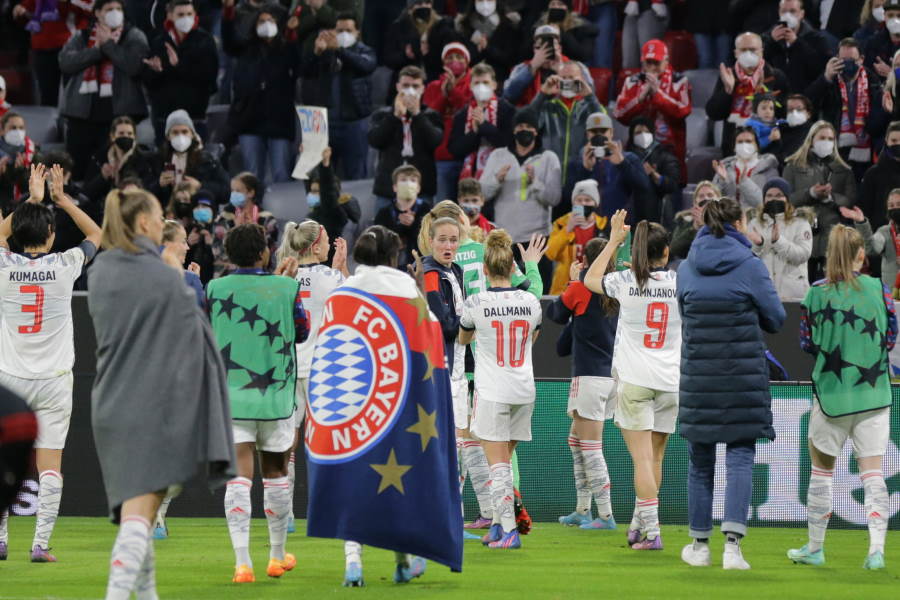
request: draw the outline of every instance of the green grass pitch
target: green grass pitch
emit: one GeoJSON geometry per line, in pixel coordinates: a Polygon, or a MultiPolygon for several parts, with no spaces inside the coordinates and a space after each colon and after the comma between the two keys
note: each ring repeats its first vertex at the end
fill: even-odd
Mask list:
{"type": "MultiPolygon", "coordinates": [[[[478,598],[534,598],[559,599],[582,598],[650,598],[698,600],[704,598],[752,599],[895,598],[900,594],[900,566],[891,562],[896,544],[889,533],[887,553],[888,569],[870,573],[861,568],[867,549],[866,531],[830,531],[826,542],[827,565],[819,568],[795,565],[785,558],[786,549],[804,544],[805,529],[753,528],[743,544],[744,554],[754,569],[746,573],[721,570],[722,537],[713,538],[713,568],[691,568],[680,562],[680,549],[687,542],[686,527],[663,526],[665,549],[661,552],[636,552],[626,548],[624,531],[606,532],[583,531],[548,523],[537,524],[519,551],[490,551],[476,542],[466,542],[463,573],[456,574],[432,562],[423,577],[401,587],[391,582],[393,553],[375,548],[364,548],[365,589],[342,589],[343,553],[341,541],[306,538],[298,520],[298,532],[289,536],[288,549],[298,557],[298,567],[277,581],[265,577],[267,534],[265,520],[253,519],[251,547],[258,582],[251,584],[231,584],[233,556],[224,519],[170,519],[170,539],[156,542],[157,581],[160,598],[167,600],[310,598],[478,598]]],[[[110,550],[117,530],[103,518],[60,518],[51,544],[59,562],[55,564],[31,564],[28,560],[34,518],[13,517],[10,521],[10,559],[0,563],[0,600],[17,600],[38,598],[93,599],[104,596],[110,550]]]]}

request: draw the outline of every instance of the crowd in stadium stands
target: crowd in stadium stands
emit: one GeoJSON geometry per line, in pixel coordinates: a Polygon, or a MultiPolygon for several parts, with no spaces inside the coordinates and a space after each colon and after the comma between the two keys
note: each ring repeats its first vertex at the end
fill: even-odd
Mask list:
{"type": "MultiPolygon", "coordinates": [[[[307,205],[333,238],[373,221],[395,230],[407,246],[400,265],[409,263],[422,218],[434,203],[466,193],[465,212],[483,231],[503,227],[519,243],[536,233],[549,236],[551,252],[540,265],[547,293],[560,293],[587,240],[608,233],[608,216],[627,208],[631,221],[658,221],[673,234],[672,260],[686,257],[706,203],[724,195],[738,200],[747,212],[753,251],[764,261],[783,300],[801,300],[811,282],[822,277],[827,234],[838,222],[855,226],[866,240],[868,270],[894,289],[900,248],[900,0],[189,0],[22,0],[0,19],[0,207],[5,215],[28,197],[27,174],[31,163],[64,165],[67,193],[99,222],[107,192],[131,186],[151,190],[169,218],[181,220],[189,236],[186,261],[200,264],[203,283],[230,271],[224,236],[237,223],[265,224],[274,248],[284,217],[265,205],[267,186],[290,181],[294,161],[302,149],[295,104],[327,107],[330,134],[328,154],[305,184],[307,205]],[[341,181],[373,180],[369,199],[342,193],[341,181]],[[32,105],[59,109],[40,113],[32,105]]],[[[58,210],[55,252],[78,245],[78,229],[58,210]]]]}

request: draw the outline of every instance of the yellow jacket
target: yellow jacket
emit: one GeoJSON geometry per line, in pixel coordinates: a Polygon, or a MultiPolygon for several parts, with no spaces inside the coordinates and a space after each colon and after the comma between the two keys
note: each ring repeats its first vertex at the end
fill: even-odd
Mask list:
{"type": "MultiPolygon", "coordinates": [[[[546,255],[549,259],[557,263],[548,295],[560,295],[565,289],[569,280],[569,270],[576,256],[575,232],[567,231],[567,226],[572,214],[571,212],[554,221],[552,230],[548,240],[546,255]]],[[[593,215],[598,234],[606,229],[608,224],[608,218],[595,213],[593,215]]]]}

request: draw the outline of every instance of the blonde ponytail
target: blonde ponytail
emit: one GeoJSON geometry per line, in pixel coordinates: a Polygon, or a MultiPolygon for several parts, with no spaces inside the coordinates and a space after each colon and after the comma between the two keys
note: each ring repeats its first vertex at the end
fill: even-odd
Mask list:
{"type": "Polygon", "coordinates": [[[495,229],[489,233],[484,243],[485,248],[484,253],[484,263],[489,277],[500,278],[506,278],[510,277],[513,267],[514,261],[511,236],[503,229],[495,229]]]}
{"type": "Polygon", "coordinates": [[[859,286],[854,269],[854,265],[860,249],[865,245],[860,233],[854,228],[839,224],[834,226],[829,235],[826,256],[826,277],[830,284],[837,285],[843,282],[848,283],[857,290],[859,286]]]}
{"type": "Polygon", "coordinates": [[[159,202],[155,196],[143,190],[124,191],[114,190],[107,195],[105,202],[105,212],[102,227],[101,247],[108,250],[117,248],[130,253],[138,254],[142,251],[134,243],[134,239],[138,234],[135,230],[135,225],[138,215],[151,212],[154,206],[159,206],[159,202]]]}
{"type": "Polygon", "coordinates": [[[290,222],[286,224],[281,245],[276,252],[276,262],[279,263],[285,258],[290,257],[299,259],[312,253],[313,247],[317,241],[321,238],[322,226],[317,222],[313,220],[307,220],[300,223],[290,222]]]}

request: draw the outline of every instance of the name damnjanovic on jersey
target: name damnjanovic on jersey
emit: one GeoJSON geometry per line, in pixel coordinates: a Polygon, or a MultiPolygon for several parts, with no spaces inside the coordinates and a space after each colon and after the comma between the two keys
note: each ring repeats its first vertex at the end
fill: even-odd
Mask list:
{"type": "Polygon", "coordinates": [[[673,288],[651,288],[649,287],[642,290],[635,286],[629,286],[629,297],[658,298],[676,298],[676,290],[673,288]]]}

